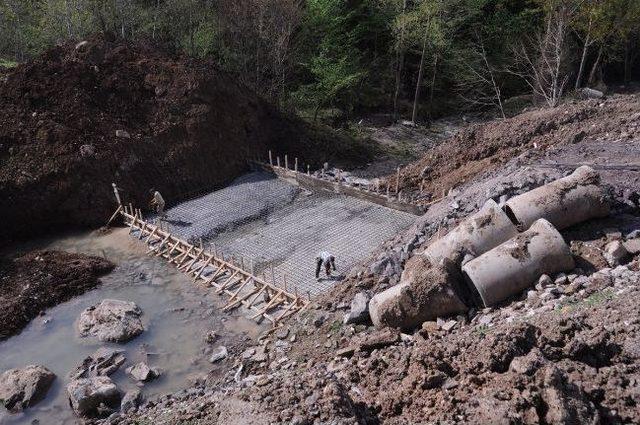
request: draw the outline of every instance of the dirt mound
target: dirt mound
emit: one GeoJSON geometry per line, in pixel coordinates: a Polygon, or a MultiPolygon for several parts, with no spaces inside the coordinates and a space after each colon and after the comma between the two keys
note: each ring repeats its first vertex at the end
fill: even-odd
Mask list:
{"type": "Polygon", "coordinates": [[[147,203],[148,189],[159,189],[170,204],[204,190],[219,187],[246,170],[248,158],[265,157],[268,149],[316,163],[339,159],[346,164],[368,159],[368,149],[350,139],[281,114],[246,88],[238,85],[212,63],[168,55],[143,44],[130,44],[105,36],[96,36],[77,45],[70,43],[53,48],[34,60],[18,67],[0,81],[0,194],[3,223],[0,240],[70,225],[101,225],[115,208],[110,184],[113,180],[123,188],[126,198],[141,206],[147,203]]]}
{"type": "MultiPolygon", "coordinates": [[[[439,198],[450,189],[470,180],[479,173],[496,168],[526,151],[534,149],[533,155],[543,156],[549,147],[557,145],[568,145],[592,141],[609,140],[612,144],[630,139],[640,131],[640,100],[637,95],[618,95],[606,100],[572,101],[553,109],[537,109],[503,120],[497,120],[464,128],[450,139],[436,147],[422,159],[403,169],[400,188],[405,194],[412,193],[424,202],[439,198]],[[419,187],[423,184],[423,193],[419,196],[419,187]]],[[[395,183],[395,175],[389,178],[395,183]]]]}
{"type": "Polygon", "coordinates": [[[6,259],[0,260],[0,324],[0,341],[20,332],[28,323],[45,309],[56,305],[97,286],[99,282],[98,277],[112,270],[114,265],[108,261],[98,257],[88,256],[57,251],[35,251],[12,260],[6,259]]]}

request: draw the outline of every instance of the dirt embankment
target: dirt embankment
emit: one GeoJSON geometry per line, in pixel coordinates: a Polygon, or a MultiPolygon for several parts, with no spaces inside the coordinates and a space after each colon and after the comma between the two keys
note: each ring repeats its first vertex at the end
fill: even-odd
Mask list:
{"type": "Polygon", "coordinates": [[[70,43],[53,48],[34,60],[18,67],[0,80],[0,214],[3,218],[0,241],[71,226],[103,225],[115,207],[110,183],[115,182],[124,189],[125,197],[140,206],[147,205],[149,188],[159,189],[170,204],[201,191],[225,184],[246,170],[248,159],[265,158],[268,148],[280,155],[286,153],[317,164],[328,161],[356,164],[368,160],[371,152],[367,146],[328,130],[311,126],[298,119],[282,114],[244,87],[240,86],[211,63],[166,54],[142,44],[133,45],[104,36],[95,36],[81,44],[70,43]]]}
{"type": "Polygon", "coordinates": [[[98,277],[112,270],[114,265],[110,262],[102,258],[58,251],[34,251],[20,257],[12,259],[0,259],[0,328],[0,341],[20,332],[29,322],[47,308],[54,306],[86,291],[93,288],[99,284],[98,277]]]}
{"type": "MultiPolygon", "coordinates": [[[[526,151],[530,157],[544,158],[551,147],[598,142],[609,142],[615,144],[630,140],[640,132],[640,98],[636,95],[615,95],[608,99],[568,102],[554,109],[538,109],[526,112],[511,118],[472,125],[459,131],[456,135],[437,146],[422,159],[408,166],[401,171],[400,189],[406,194],[413,193],[424,202],[440,198],[451,189],[471,180],[474,176],[499,167],[526,151]],[[418,194],[422,183],[424,192],[418,194]]],[[[390,177],[395,184],[395,175],[390,177]]]]}

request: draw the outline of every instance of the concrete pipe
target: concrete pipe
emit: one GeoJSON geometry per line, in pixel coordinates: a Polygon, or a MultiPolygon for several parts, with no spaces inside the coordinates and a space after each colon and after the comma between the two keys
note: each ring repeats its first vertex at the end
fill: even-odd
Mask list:
{"type": "Polygon", "coordinates": [[[471,290],[475,289],[485,307],[491,306],[516,294],[533,285],[542,274],[552,274],[574,269],[575,265],[571,252],[561,235],[549,221],[541,219],[536,222],[526,231],[462,266],[463,274],[471,290]]]}
{"type": "Polygon", "coordinates": [[[458,295],[460,283],[462,279],[459,270],[449,260],[437,266],[432,266],[424,256],[418,255],[411,258],[407,263],[399,284],[392,287],[374,296],[369,303],[369,311],[373,324],[378,328],[389,327],[409,330],[418,327],[425,321],[448,315],[462,313],[469,309],[458,295]]]}
{"type": "Polygon", "coordinates": [[[518,232],[516,227],[502,209],[498,206],[496,202],[490,199],[485,204],[478,212],[466,218],[455,228],[446,235],[430,244],[424,253],[433,264],[437,264],[442,260],[446,258],[460,265],[465,255],[470,254],[477,256],[493,248],[516,235],[518,232]]]}
{"type": "Polygon", "coordinates": [[[519,228],[526,229],[535,221],[541,217],[551,222],[557,229],[563,229],[580,222],[593,218],[607,216],[609,212],[609,206],[605,199],[602,189],[599,185],[600,177],[598,173],[588,166],[581,166],[570,175],[515,197],[506,202],[504,209],[513,222],[517,224],[519,228]]]}

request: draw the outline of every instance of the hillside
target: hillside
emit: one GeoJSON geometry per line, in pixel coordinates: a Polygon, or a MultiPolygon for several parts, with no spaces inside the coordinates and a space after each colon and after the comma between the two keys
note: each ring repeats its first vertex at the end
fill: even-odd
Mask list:
{"type": "Polygon", "coordinates": [[[333,159],[342,164],[356,164],[369,159],[369,149],[349,138],[280,113],[257,95],[234,81],[212,63],[168,54],[142,43],[131,44],[100,35],[77,44],[69,43],[52,48],[37,58],[12,70],[0,80],[0,212],[3,218],[0,241],[68,227],[101,225],[114,210],[111,182],[116,182],[124,191],[126,199],[145,206],[150,187],[160,190],[170,204],[204,190],[221,186],[245,171],[248,159],[265,158],[268,149],[318,164],[333,159]]]}

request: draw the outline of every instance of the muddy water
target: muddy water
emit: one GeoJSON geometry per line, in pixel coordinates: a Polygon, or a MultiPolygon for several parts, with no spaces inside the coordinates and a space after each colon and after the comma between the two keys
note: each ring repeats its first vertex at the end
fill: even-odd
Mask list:
{"type": "Polygon", "coordinates": [[[126,366],[144,360],[164,371],[159,379],[145,385],[142,390],[146,398],[185,389],[193,379],[204,376],[212,369],[225,367],[210,364],[207,360],[209,349],[218,345],[232,346],[243,340],[256,338],[263,329],[242,315],[241,311],[231,314],[220,312],[224,300],[214,293],[192,283],[190,279],[162,260],[145,256],[144,243],[129,236],[125,229],[118,229],[106,235],[84,234],[41,243],[31,247],[55,249],[104,256],[118,265],[113,272],[101,278],[102,286],[48,310],[45,316],[36,318],[21,334],[0,343],[0,372],[29,364],[41,364],[53,371],[57,378],[46,399],[21,414],[9,414],[4,408],[0,408],[0,424],[38,423],[43,424],[74,424],[79,422],[69,408],[64,387],[68,381],[68,374],[78,362],[101,346],[111,346],[126,350],[127,362],[111,377],[123,392],[136,386],[124,372],[126,366]],[[142,308],[145,332],[126,344],[101,343],[95,339],[76,337],[75,322],[83,309],[106,298],[112,298],[136,302],[142,308]],[[208,345],[203,338],[211,330],[221,336],[213,345],[208,345]]]}

